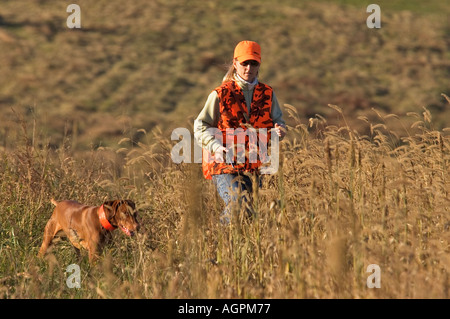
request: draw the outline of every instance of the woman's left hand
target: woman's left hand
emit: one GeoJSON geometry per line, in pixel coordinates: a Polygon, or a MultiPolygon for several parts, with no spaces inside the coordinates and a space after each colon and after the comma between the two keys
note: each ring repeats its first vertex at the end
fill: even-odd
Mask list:
{"type": "Polygon", "coordinates": [[[285,137],[286,133],[287,130],[285,125],[276,123],[275,126],[275,131],[281,140],[285,137]]]}

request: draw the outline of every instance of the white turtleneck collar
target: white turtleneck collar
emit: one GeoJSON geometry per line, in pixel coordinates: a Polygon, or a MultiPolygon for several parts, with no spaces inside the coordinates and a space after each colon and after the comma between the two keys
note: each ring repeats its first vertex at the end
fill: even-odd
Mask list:
{"type": "Polygon", "coordinates": [[[240,87],[244,90],[253,90],[256,85],[258,84],[258,80],[256,76],[253,82],[249,82],[243,79],[236,73],[235,74],[235,79],[240,87]]]}

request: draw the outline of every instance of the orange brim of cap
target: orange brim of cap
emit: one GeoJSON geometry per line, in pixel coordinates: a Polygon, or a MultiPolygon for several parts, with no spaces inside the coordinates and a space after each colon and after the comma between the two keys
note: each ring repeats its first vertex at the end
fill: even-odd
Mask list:
{"type": "Polygon", "coordinates": [[[255,60],[259,63],[261,63],[261,58],[259,56],[253,55],[243,55],[235,58],[241,63],[245,61],[251,60],[255,60]]]}

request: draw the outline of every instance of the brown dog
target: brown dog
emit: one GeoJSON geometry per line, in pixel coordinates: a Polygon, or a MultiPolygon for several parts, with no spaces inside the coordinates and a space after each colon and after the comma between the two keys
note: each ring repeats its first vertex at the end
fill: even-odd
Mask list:
{"type": "Polygon", "coordinates": [[[81,204],[75,201],[61,201],[59,203],[52,199],[51,202],[56,206],[50,219],[47,223],[44,232],[44,238],[39,253],[40,258],[44,256],[53,239],[58,232],[63,231],[73,245],[78,250],[82,247],[88,250],[90,262],[94,261],[99,254],[109,232],[119,227],[126,235],[131,236],[138,230],[139,224],[136,218],[136,211],[134,202],[127,200],[106,201],[100,206],[89,206],[81,204]]]}

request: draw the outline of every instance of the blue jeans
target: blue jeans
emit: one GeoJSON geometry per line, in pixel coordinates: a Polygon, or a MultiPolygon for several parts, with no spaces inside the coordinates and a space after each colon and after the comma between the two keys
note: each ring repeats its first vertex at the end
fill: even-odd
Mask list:
{"type": "MultiPolygon", "coordinates": [[[[220,174],[218,175],[213,175],[212,179],[215,185],[219,195],[224,200],[225,207],[221,215],[220,219],[223,224],[229,224],[232,218],[233,204],[239,209],[243,202],[247,203],[247,207],[251,206],[251,197],[253,190],[253,185],[252,180],[249,176],[241,174],[220,174]],[[243,194],[243,191],[247,191],[247,195],[243,194]]],[[[260,188],[261,182],[257,176],[258,183],[260,188]]],[[[247,213],[251,215],[251,211],[247,208],[247,213]]]]}

